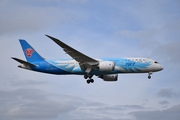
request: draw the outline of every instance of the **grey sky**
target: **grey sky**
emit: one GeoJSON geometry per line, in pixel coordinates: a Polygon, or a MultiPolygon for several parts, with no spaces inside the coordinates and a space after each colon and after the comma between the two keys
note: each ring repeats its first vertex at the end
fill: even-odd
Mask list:
{"type": "Polygon", "coordinates": [[[179,62],[180,58],[179,50],[180,52],[180,2],[177,0],[152,0],[148,1],[140,0],[127,1],[111,0],[50,0],[0,0],[0,53],[1,57],[0,68],[0,120],[57,120],[61,119],[72,120],[102,120],[162,120],[179,120],[180,104],[180,76],[179,72],[180,64],[179,62]],[[19,43],[18,39],[25,39],[44,57],[48,59],[55,58],[70,58],[61,48],[44,35],[46,34],[54,36],[80,51],[92,57],[98,58],[107,57],[148,57],[156,60],[163,65],[164,70],[158,73],[154,73],[151,80],[147,80],[147,74],[128,74],[124,75],[120,74],[117,82],[105,82],[98,78],[94,78],[96,83],[88,85],[82,76],[61,76],[38,73],[17,68],[18,63],[12,60],[10,57],[17,57],[21,59],[25,59],[19,43]]]}

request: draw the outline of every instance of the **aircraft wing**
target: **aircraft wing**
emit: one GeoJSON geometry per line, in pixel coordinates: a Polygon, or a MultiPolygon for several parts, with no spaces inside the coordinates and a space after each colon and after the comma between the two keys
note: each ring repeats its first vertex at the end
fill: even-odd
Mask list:
{"type": "Polygon", "coordinates": [[[96,60],[82,53],[71,47],[59,40],[55,38],[48,35],[45,35],[48,37],[56,43],[69,55],[78,62],[79,62],[81,69],[87,72],[90,72],[92,68],[93,69],[96,69],[96,65],[97,66],[99,62],[96,60]]]}

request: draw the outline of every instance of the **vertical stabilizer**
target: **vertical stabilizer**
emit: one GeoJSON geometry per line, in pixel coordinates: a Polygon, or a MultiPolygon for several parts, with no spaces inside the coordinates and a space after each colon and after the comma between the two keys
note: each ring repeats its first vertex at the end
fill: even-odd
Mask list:
{"type": "Polygon", "coordinates": [[[21,45],[25,56],[27,61],[30,62],[32,62],[44,60],[44,58],[43,58],[37,53],[33,47],[30,47],[32,46],[28,44],[25,40],[21,39],[19,39],[21,45]]]}

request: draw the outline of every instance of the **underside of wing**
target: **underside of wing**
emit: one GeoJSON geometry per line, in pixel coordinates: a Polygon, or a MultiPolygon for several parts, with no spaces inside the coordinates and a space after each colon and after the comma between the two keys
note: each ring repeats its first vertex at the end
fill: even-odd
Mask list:
{"type": "Polygon", "coordinates": [[[66,44],[59,40],[55,38],[48,35],[45,35],[48,37],[56,43],[69,55],[78,62],[79,62],[81,69],[85,71],[90,72],[92,68],[93,69],[96,69],[97,64],[98,66],[99,61],[96,60],[80,52],[66,44]]]}

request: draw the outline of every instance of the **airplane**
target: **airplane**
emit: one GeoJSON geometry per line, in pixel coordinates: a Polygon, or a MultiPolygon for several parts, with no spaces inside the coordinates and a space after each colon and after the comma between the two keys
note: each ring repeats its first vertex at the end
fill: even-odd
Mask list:
{"type": "Polygon", "coordinates": [[[86,80],[87,78],[87,83],[89,84],[94,82],[94,78],[93,80],[92,78],[94,75],[104,80],[105,81],[117,81],[118,79],[118,74],[131,73],[148,73],[148,77],[150,80],[152,72],[155,72],[163,70],[163,69],[162,65],[158,62],[154,60],[147,58],[104,58],[98,59],[92,58],[82,53],[68,45],[58,39],[48,35],[45,35],[49,38],[62,48],[68,55],[72,57],[72,59],[54,59],[48,60],[39,55],[34,48],[24,40],[23,39],[19,39],[21,46],[27,61],[22,60],[18,58],[12,57],[10,57],[20,63],[22,64],[17,67],[21,68],[38,72],[40,72],[59,75],[83,75],[86,80]]]}

